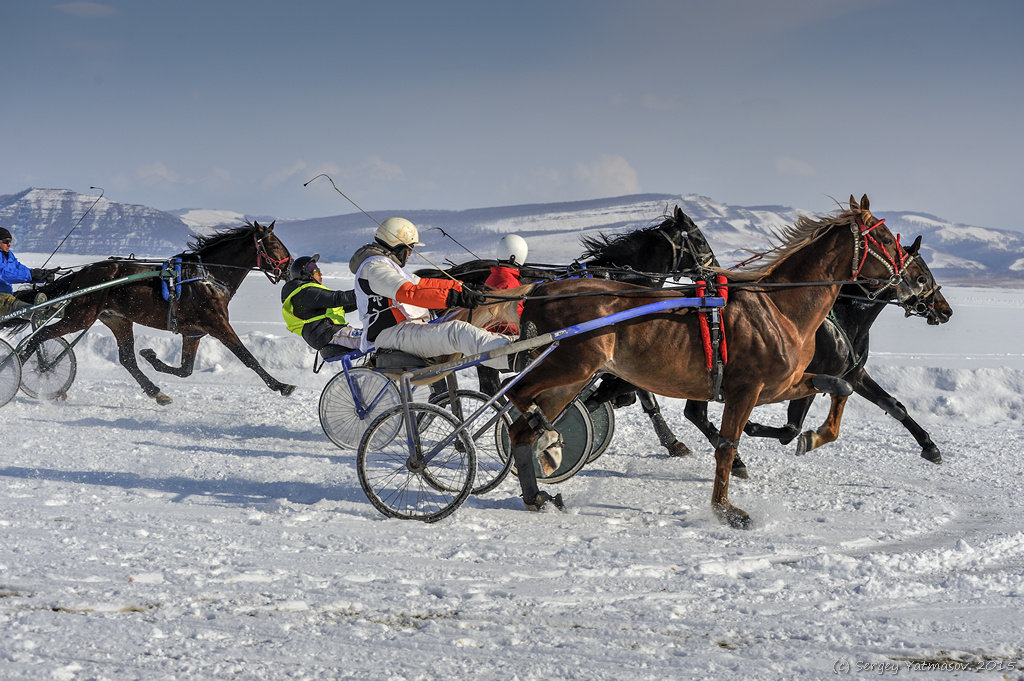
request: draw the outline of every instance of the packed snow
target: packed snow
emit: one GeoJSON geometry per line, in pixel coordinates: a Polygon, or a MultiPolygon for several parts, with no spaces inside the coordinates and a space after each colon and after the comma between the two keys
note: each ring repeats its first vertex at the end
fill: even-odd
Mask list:
{"type": "MultiPolygon", "coordinates": [[[[850,400],[839,441],[799,458],[775,441],[744,439],[740,445],[751,479],[732,481],[729,497],[753,516],[752,530],[731,530],[711,513],[712,449],[682,417],[682,401],[661,400],[666,419],[696,453],[687,459],[666,457],[638,404],[616,411],[616,432],[607,453],[569,480],[549,489],[565,495],[566,511],[524,512],[513,476],[486,496],[472,497],[452,516],[433,525],[385,518],[370,505],[358,484],[354,452],[338,449],[321,433],[317,398],[333,370],[312,373],[313,356],[279,319],[278,290],[254,274],[232,304],[233,323],[270,373],[299,386],[289,398],[272,392],[216,341],[203,340],[195,374],[186,380],[147,371],[174,401],[163,408],[145,396],[117,362],[113,338],[100,324],[76,347],[78,374],[65,402],[40,402],[20,395],[5,406],[0,476],[0,680],[248,679],[431,679],[515,680],[824,679],[839,675],[1024,679],[1024,528],[1021,521],[1024,502],[1024,367],[1019,336],[1024,332],[1024,291],[944,288],[955,316],[939,328],[889,309],[877,323],[869,369],[931,433],[946,461],[931,465],[901,425],[859,398],[850,400]]],[[[139,345],[175,362],[179,340],[167,333],[138,328],[139,345]]],[[[770,405],[754,412],[762,422],[782,423],[783,407],[770,405]]],[[[340,266],[325,266],[330,287],[349,285],[340,266]]],[[[825,415],[823,399],[807,421],[814,428],[825,415]]]]}

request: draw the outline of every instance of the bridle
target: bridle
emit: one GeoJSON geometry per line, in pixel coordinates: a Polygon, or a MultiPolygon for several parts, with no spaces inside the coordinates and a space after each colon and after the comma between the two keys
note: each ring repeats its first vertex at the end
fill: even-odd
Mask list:
{"type": "Polygon", "coordinates": [[[270,232],[265,233],[263,237],[259,237],[254,230],[253,236],[255,245],[257,263],[256,264],[257,268],[267,276],[268,280],[275,285],[285,278],[287,271],[287,267],[292,258],[289,255],[282,259],[276,259],[270,256],[263,241],[270,232]]]}
{"type": "Polygon", "coordinates": [[[706,270],[718,264],[714,255],[710,250],[698,249],[694,244],[689,231],[684,229],[680,230],[681,234],[678,240],[670,236],[660,229],[655,232],[668,241],[672,248],[672,264],[667,273],[675,274],[674,279],[678,281],[679,277],[691,271],[683,269],[684,258],[689,255],[693,262],[693,271],[698,271],[706,270]]]}
{"type": "Polygon", "coordinates": [[[900,241],[900,235],[896,234],[896,252],[895,256],[889,254],[871,232],[884,223],[886,219],[880,219],[870,227],[863,224],[859,217],[855,217],[854,223],[851,227],[854,237],[851,280],[856,282],[869,256],[879,261],[889,272],[890,276],[887,282],[879,288],[869,289],[862,284],[858,284],[867,297],[873,300],[889,289],[903,285],[907,289],[905,300],[916,295],[905,282],[904,274],[911,260],[912,256],[904,250],[900,241]]]}

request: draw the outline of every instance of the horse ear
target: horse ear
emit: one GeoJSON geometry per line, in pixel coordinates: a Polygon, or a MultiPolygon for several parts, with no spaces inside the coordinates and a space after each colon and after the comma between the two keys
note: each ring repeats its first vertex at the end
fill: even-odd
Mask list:
{"type": "Polygon", "coordinates": [[[677,205],[676,204],[674,212],[674,216],[676,220],[680,220],[682,219],[684,215],[679,206],[677,205]]]}
{"type": "Polygon", "coordinates": [[[865,193],[862,197],[860,206],[861,210],[865,211],[869,211],[869,201],[868,197],[865,193]]]}
{"type": "Polygon", "coordinates": [[[909,247],[905,249],[907,254],[911,255],[915,254],[919,251],[921,244],[922,240],[922,236],[918,235],[914,242],[909,247]]]}
{"type": "Polygon", "coordinates": [[[276,223],[276,219],[271,222],[269,226],[266,227],[266,232],[268,233],[272,232],[276,223]]]}
{"type": "Polygon", "coordinates": [[[853,194],[850,195],[849,203],[851,211],[858,211],[860,207],[855,198],[853,194]]]}

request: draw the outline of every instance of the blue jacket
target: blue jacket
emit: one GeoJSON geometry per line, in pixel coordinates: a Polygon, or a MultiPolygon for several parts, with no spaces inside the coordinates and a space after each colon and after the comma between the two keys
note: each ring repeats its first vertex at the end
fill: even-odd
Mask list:
{"type": "Polygon", "coordinates": [[[13,293],[12,284],[29,282],[32,280],[30,269],[19,262],[13,253],[0,253],[0,293],[13,293]]]}

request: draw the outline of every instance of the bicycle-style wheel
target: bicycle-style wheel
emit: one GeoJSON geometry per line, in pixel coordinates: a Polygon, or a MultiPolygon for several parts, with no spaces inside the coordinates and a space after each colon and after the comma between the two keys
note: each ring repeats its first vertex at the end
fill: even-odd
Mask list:
{"type": "Polygon", "coordinates": [[[62,338],[54,337],[42,342],[24,358],[22,366],[21,389],[29,397],[47,400],[66,397],[66,393],[75,379],[77,371],[77,360],[69,343],[62,338]]]}
{"type": "MultiPolygon", "coordinates": [[[[319,401],[319,415],[322,428],[330,440],[341,449],[357,449],[365,432],[378,416],[400,403],[400,393],[395,383],[382,374],[369,368],[357,367],[339,373],[326,384],[319,401]]],[[[382,430],[378,435],[386,440],[393,439],[398,431],[389,433],[382,430]]]]}
{"type": "MultiPolygon", "coordinates": [[[[492,491],[506,478],[512,466],[509,430],[512,420],[508,413],[502,411],[501,405],[496,403],[469,425],[468,431],[474,443],[476,453],[477,469],[472,494],[479,495],[492,491]]],[[[453,413],[459,422],[463,422],[488,401],[489,397],[483,393],[470,390],[457,390],[455,405],[447,391],[431,397],[430,402],[453,413]]]]}
{"type": "Polygon", "coordinates": [[[0,338],[0,406],[6,405],[17,393],[21,384],[22,370],[20,359],[12,347],[0,338]]]}
{"type": "Polygon", "coordinates": [[[445,518],[456,510],[471,493],[476,469],[476,456],[472,440],[465,430],[458,433],[454,441],[436,452],[438,445],[454,433],[461,424],[451,413],[437,406],[425,403],[411,403],[409,407],[413,424],[411,432],[405,423],[405,407],[400,404],[377,417],[364,434],[357,455],[358,476],[364,492],[374,507],[387,516],[432,522],[445,518]],[[386,433],[398,431],[398,435],[387,442],[380,434],[381,430],[386,433]]]}
{"type": "MultiPolygon", "coordinates": [[[[534,457],[534,463],[537,481],[541,483],[557,483],[565,481],[578,473],[587,462],[594,445],[594,428],[589,412],[579,399],[574,399],[566,408],[558,419],[552,424],[563,438],[562,461],[556,470],[545,476],[541,470],[539,462],[534,457]]],[[[518,418],[518,411],[514,407],[511,411],[512,419],[518,418]]],[[[512,473],[517,475],[517,471],[513,463],[512,473]]]]}

